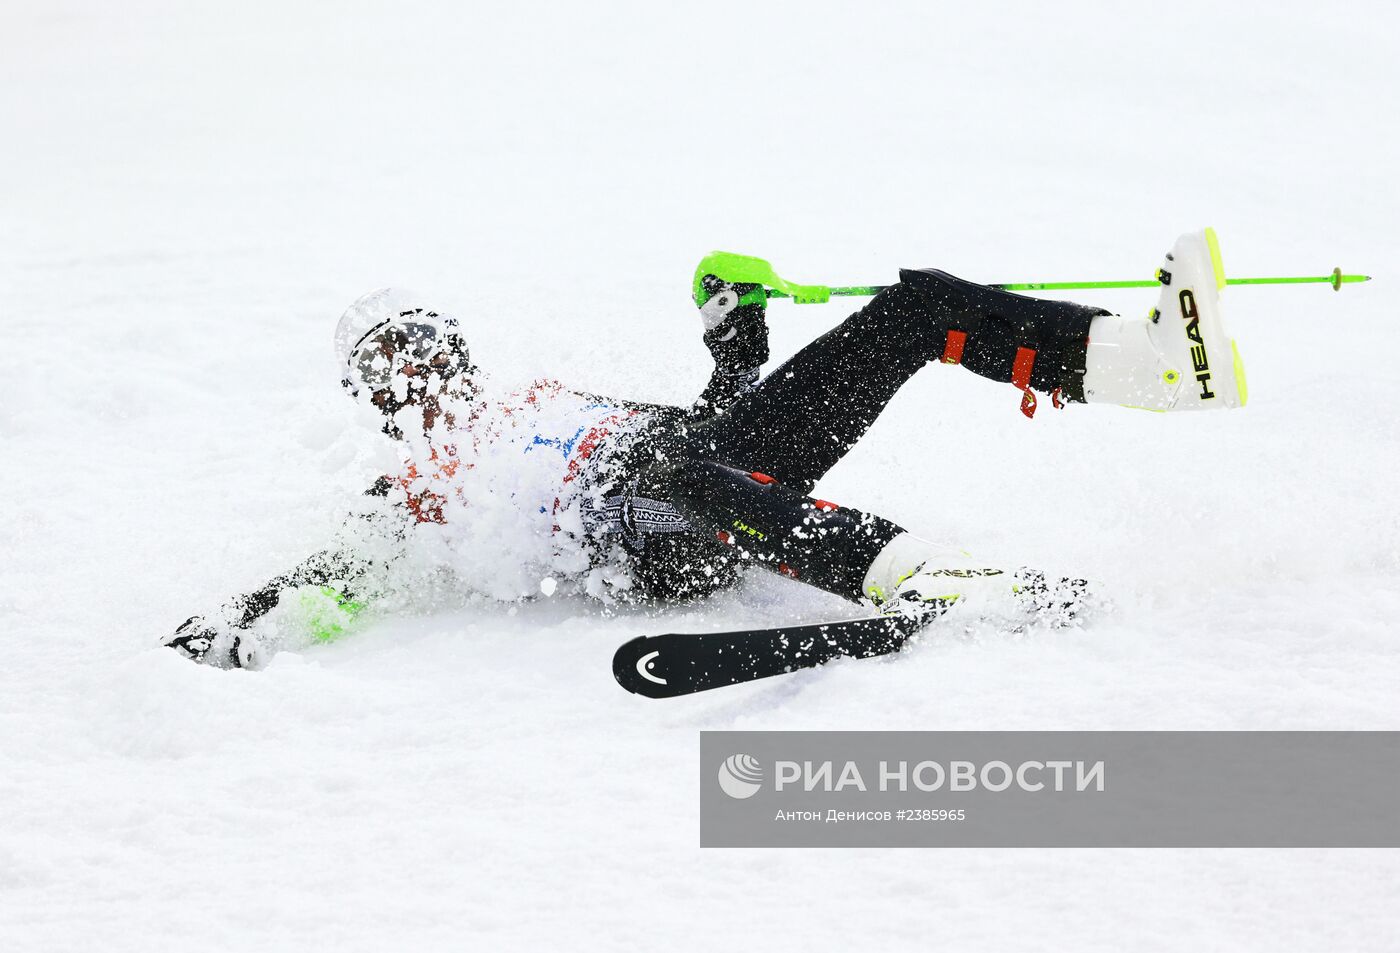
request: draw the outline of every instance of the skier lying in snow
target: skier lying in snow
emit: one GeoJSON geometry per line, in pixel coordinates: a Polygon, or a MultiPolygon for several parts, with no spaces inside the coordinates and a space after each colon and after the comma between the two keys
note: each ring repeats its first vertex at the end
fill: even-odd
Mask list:
{"type": "MultiPolygon", "coordinates": [[[[744,565],[758,564],[879,611],[931,618],[958,600],[1005,599],[1035,607],[1062,606],[1079,592],[1070,580],[1053,587],[1039,573],[1012,573],[976,562],[954,548],[919,539],[887,519],[808,497],[815,484],[856,444],[903,384],[929,362],[954,363],[1022,390],[1024,412],[1034,412],[1034,390],[1062,401],[1107,403],[1162,411],[1242,407],[1246,398],[1244,375],[1220,316],[1217,279],[1223,274],[1211,232],[1183,235],[1163,262],[1159,305],[1147,319],[1127,319],[1078,304],[1025,297],[964,281],[936,270],[901,270],[899,281],[760,381],[760,368],[768,358],[765,288],[698,274],[694,292],[716,369],[693,407],[660,406],[579,394],[556,383],[537,383],[521,394],[495,395],[470,357],[457,321],[391,288],[368,294],[349,307],[336,330],[336,348],[346,390],[378,411],[384,431],[408,447],[403,474],[382,478],[370,491],[398,516],[396,534],[411,541],[413,525],[442,524],[492,505],[543,514],[573,576],[593,595],[665,602],[699,597],[732,585],[744,565]],[[516,461],[535,449],[554,454],[551,485],[489,501],[464,499],[463,483],[474,467],[494,457],[516,461]]],[[[372,589],[373,560],[350,545],[318,553],[257,591],[234,599],[209,616],[190,618],[165,643],[193,659],[223,666],[256,666],[261,644],[247,632],[290,588],[333,585],[350,595],[372,589]]]]}

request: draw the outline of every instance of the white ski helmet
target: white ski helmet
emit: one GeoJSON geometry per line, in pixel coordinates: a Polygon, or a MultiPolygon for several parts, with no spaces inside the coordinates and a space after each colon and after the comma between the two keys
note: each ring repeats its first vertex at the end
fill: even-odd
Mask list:
{"type": "Polygon", "coordinates": [[[358,396],[362,386],[375,390],[388,385],[393,369],[393,354],[419,363],[445,353],[449,359],[439,371],[445,380],[473,369],[466,346],[460,334],[458,322],[454,317],[424,306],[420,297],[403,288],[382,288],[364,295],[349,306],[340,319],[335,332],[334,343],[342,384],[352,396],[358,396]],[[379,346],[365,347],[373,341],[379,346]]]}

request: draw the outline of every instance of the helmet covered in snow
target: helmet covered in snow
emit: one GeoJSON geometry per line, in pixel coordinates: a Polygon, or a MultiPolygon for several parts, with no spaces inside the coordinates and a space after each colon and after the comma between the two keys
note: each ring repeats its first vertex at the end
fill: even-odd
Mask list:
{"type": "Polygon", "coordinates": [[[419,297],[404,289],[384,288],[369,293],[356,300],[343,314],[336,329],[334,341],[337,361],[343,384],[353,397],[365,392],[373,394],[390,386],[394,373],[405,365],[419,366],[446,381],[473,370],[467,348],[454,317],[424,306],[419,297]]]}

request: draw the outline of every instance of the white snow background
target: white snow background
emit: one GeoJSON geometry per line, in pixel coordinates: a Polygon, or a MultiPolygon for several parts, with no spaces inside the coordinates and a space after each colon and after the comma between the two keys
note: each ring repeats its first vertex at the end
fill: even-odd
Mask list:
{"type": "MultiPolygon", "coordinates": [[[[0,950],[411,950],[1394,949],[1400,930],[1400,857],[1392,850],[699,850],[696,771],[700,729],[1400,729],[1400,503],[1395,332],[1398,16],[1392,4],[558,4],[10,1],[0,13],[0,950]],[[1082,405],[1023,419],[1015,390],[945,366],[923,371],[818,493],[1012,563],[1072,568],[1102,582],[1116,606],[1073,631],[934,635],[907,653],[663,703],[622,693],[608,671],[614,646],[639,633],[825,615],[834,601],[775,576],[659,621],[563,598],[385,614],[335,644],[286,650],[264,672],[212,671],[152,646],[190,614],[261,583],[322,545],[372,470],[374,439],[356,426],[329,356],[334,319],[362,291],[392,282],[426,291],[465,319],[474,355],[488,367],[622,396],[689,403],[709,368],[687,284],[698,257],[716,247],[767,256],[787,278],[836,284],[892,281],[897,267],[935,265],[979,281],[1147,277],[1178,233],[1216,225],[1231,275],[1368,271],[1369,286],[1227,289],[1224,305],[1248,368],[1252,403],[1242,413],[1162,415],[1082,405]]],[[[856,305],[771,306],[775,359],[790,354],[856,305]]],[[[1073,295],[1132,315],[1147,312],[1154,291],[1073,295]]]]}

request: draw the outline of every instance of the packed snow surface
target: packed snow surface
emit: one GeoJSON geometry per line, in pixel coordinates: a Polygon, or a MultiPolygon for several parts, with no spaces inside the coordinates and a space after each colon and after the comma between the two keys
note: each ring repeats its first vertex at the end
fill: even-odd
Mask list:
{"type": "MultiPolygon", "coordinates": [[[[1400,729],[1400,423],[1395,412],[1396,150],[1400,92],[1391,4],[1288,4],[803,4],[93,3],[8,4],[0,31],[0,479],[0,950],[486,949],[1382,949],[1400,935],[1400,858],[1394,851],[699,850],[697,736],[701,729],[1400,729]],[[935,634],[904,654],[661,703],[624,694],[608,671],[613,648],[636,634],[827,616],[843,605],[790,581],[763,575],[707,605],[656,615],[601,607],[542,578],[537,597],[503,604],[445,583],[376,611],[336,643],[288,642],[263,672],[194,666],[154,643],[190,615],[253,588],[325,544],[387,453],[341,394],[329,343],[337,315],[364,290],[395,283],[429,292],[464,319],[475,359],[505,378],[551,377],[591,392],[682,404],[695,398],[709,369],[687,283],[696,260],[714,247],[759,254],[798,282],[886,283],[900,266],[934,265],[982,282],[1146,276],[1180,232],[1215,225],[1231,275],[1368,271],[1367,286],[1227,289],[1224,307],[1249,370],[1250,406],[1239,413],[1162,415],[1083,405],[1023,419],[1017,392],[951,367],[926,368],[817,492],[998,560],[1085,573],[1113,602],[1076,629],[1005,634],[972,626],[935,634]]],[[[775,359],[837,323],[853,304],[771,306],[775,359]]],[[[1149,290],[1076,295],[1128,315],[1147,312],[1149,290]]],[[[295,634],[296,604],[267,622],[295,634]]]]}

